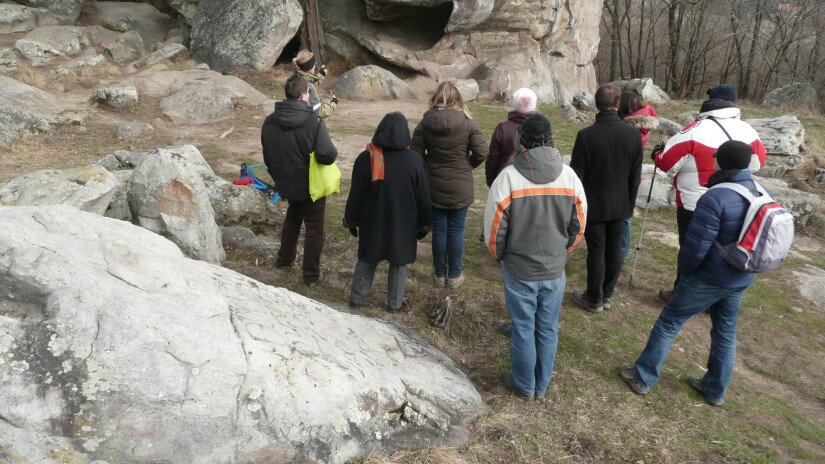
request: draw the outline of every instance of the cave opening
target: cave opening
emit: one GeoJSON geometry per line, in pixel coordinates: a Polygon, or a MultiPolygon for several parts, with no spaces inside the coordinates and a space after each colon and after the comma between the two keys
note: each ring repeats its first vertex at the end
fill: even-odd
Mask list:
{"type": "Polygon", "coordinates": [[[420,6],[400,6],[396,4],[382,5],[371,4],[368,8],[368,18],[387,36],[392,37],[393,41],[412,51],[421,51],[430,49],[443,37],[453,11],[453,1],[448,1],[432,7],[420,6]]]}
{"type": "Polygon", "coordinates": [[[275,65],[282,64],[291,64],[293,58],[295,58],[298,53],[301,49],[301,29],[295,34],[295,35],[285,46],[276,61],[275,65]]]}

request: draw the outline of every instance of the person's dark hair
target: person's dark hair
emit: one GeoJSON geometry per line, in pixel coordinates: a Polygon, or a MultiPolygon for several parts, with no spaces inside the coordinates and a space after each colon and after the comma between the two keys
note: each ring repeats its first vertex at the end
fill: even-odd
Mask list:
{"type": "Polygon", "coordinates": [[[623,91],[621,94],[618,112],[619,116],[623,118],[637,111],[643,107],[640,95],[635,91],[623,91]]]}
{"type": "Polygon", "coordinates": [[[287,80],[284,88],[285,96],[288,99],[296,100],[301,98],[301,95],[308,92],[308,84],[307,80],[300,76],[296,74],[293,75],[287,80]]]}
{"type": "Polygon", "coordinates": [[[604,111],[615,107],[620,98],[620,91],[619,87],[613,84],[604,84],[599,86],[595,95],[595,100],[596,106],[599,111],[604,111]]]}

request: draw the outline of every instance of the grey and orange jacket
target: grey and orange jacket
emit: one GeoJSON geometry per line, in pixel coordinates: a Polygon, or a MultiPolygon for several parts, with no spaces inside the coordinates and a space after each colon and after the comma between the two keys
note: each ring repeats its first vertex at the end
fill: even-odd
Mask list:
{"type": "Polygon", "coordinates": [[[578,245],[584,233],[587,214],[587,202],[582,183],[571,168],[563,164],[560,153],[554,148],[544,146],[531,149],[518,154],[511,165],[503,169],[491,186],[485,212],[485,240],[493,257],[507,266],[508,271],[520,280],[539,281],[559,278],[563,273],[568,253],[578,245]]]}

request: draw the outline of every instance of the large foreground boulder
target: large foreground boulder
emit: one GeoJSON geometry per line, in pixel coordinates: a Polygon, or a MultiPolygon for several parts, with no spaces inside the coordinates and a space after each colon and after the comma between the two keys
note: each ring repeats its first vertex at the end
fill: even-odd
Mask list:
{"type": "Polygon", "coordinates": [[[816,106],[817,102],[817,92],[815,87],[809,82],[793,82],[769,92],[763,99],[762,104],[767,106],[778,107],[812,108],[816,106]]]}
{"type": "Polygon", "coordinates": [[[14,179],[0,188],[0,205],[15,206],[70,205],[85,211],[101,215],[105,213],[120,184],[118,178],[102,167],[95,165],[62,170],[45,170],[33,172],[14,179]]]}
{"type": "Polygon", "coordinates": [[[55,125],[82,122],[85,118],[85,113],[79,111],[75,108],[62,102],[49,93],[10,78],[0,75],[0,145],[11,143],[19,137],[21,133],[27,130],[36,131],[51,131],[55,125]]]}
{"type": "Polygon", "coordinates": [[[286,45],[295,35],[303,20],[303,10],[298,0],[200,0],[193,22],[190,47],[192,54],[201,61],[208,63],[211,68],[222,72],[232,68],[251,68],[258,71],[265,71],[272,67],[286,45]]]}
{"type": "Polygon", "coordinates": [[[231,118],[235,115],[234,94],[230,89],[207,81],[193,81],[185,84],[180,90],[161,100],[160,105],[165,115],[169,117],[174,124],[180,124],[197,125],[210,124],[231,118]]]}
{"type": "Polygon", "coordinates": [[[207,463],[340,463],[372,453],[387,453],[398,449],[461,443],[468,439],[464,424],[485,410],[478,392],[452,362],[421,339],[386,322],[340,312],[282,288],[273,288],[227,269],[185,258],[174,244],[157,235],[124,222],[84,213],[69,206],[40,208],[0,207],[0,370],[4,394],[0,395],[0,449],[8,462],[162,462],[172,464],[207,463]]]}
{"type": "Polygon", "coordinates": [[[335,94],[349,100],[362,101],[400,100],[416,99],[418,95],[415,90],[390,72],[378,66],[372,65],[355,67],[342,75],[334,88],[335,94]]]}

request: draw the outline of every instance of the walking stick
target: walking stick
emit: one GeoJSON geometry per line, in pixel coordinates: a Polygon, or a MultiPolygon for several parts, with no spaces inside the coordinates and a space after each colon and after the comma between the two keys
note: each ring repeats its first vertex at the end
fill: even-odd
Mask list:
{"type": "Polygon", "coordinates": [[[643,215],[638,244],[635,250],[635,254],[632,268],[630,276],[629,285],[632,287],[637,264],[642,244],[645,227],[652,195],[652,192],[658,167],[654,163],[654,170],[652,174],[650,186],[643,215]]]}

